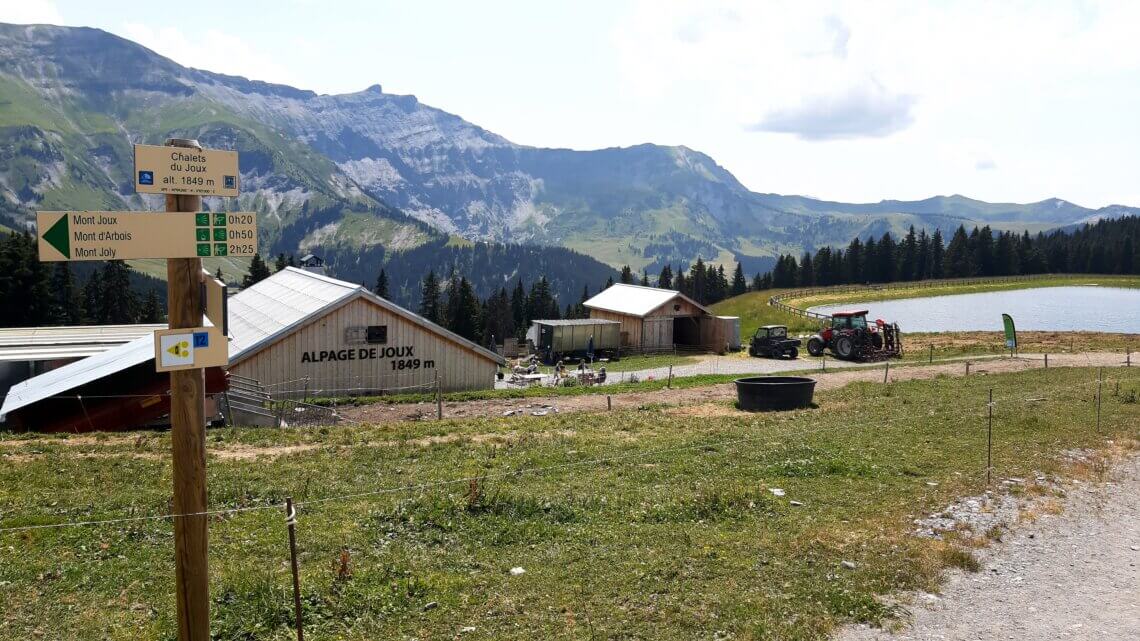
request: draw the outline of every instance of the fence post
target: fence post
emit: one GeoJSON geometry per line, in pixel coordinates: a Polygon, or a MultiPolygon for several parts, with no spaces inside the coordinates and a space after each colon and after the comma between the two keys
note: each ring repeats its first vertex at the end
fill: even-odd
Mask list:
{"type": "Polygon", "coordinates": [[[970,373],[970,366],[971,364],[968,360],[965,365],[966,369],[966,377],[968,377],[970,373]]]}
{"type": "Polygon", "coordinates": [[[1130,350],[1126,352],[1126,367],[1130,367],[1130,354],[1131,354],[1130,350]]]}
{"type": "Polygon", "coordinates": [[[442,384],[437,371],[435,375],[436,389],[437,418],[437,420],[442,420],[443,416],[442,409],[442,384]]]}
{"type": "Polygon", "coordinates": [[[885,385],[888,381],[889,369],[889,360],[885,362],[885,364],[883,382],[885,385]]]}
{"type": "Polygon", "coordinates": [[[987,486],[991,485],[992,459],[992,429],[993,407],[993,388],[989,388],[989,401],[987,405],[988,409],[987,436],[987,456],[986,479],[987,486]]]}
{"type": "Polygon", "coordinates": [[[302,607],[299,580],[299,573],[295,534],[296,514],[292,497],[286,497],[286,520],[290,550],[295,616],[295,627],[298,641],[304,641],[302,607]]]}
{"type": "Polygon", "coordinates": [[[1103,367],[1098,370],[1096,409],[1096,432],[1100,433],[1101,417],[1101,401],[1103,377],[1103,367]]]}
{"type": "Polygon", "coordinates": [[[1048,369],[1049,354],[1045,352],[1044,357],[1044,369],[1048,369]]]}
{"type": "Polygon", "coordinates": [[[673,377],[673,366],[671,363],[669,366],[668,377],[667,388],[671,389],[671,385],[673,377]]]}
{"type": "Polygon", "coordinates": [[[929,346],[929,363],[932,364],[933,360],[933,346],[931,343],[929,346]]]}
{"type": "Polygon", "coordinates": [[[826,353],[824,353],[820,356],[822,357],[821,364],[821,371],[826,371],[826,353]]]}
{"type": "Polygon", "coordinates": [[[612,411],[612,397],[609,395],[606,396],[607,404],[607,411],[612,411]]]}

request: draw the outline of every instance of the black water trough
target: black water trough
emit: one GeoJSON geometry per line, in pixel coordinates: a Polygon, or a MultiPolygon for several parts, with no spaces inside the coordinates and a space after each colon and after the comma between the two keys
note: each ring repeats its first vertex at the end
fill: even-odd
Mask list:
{"type": "Polygon", "coordinates": [[[743,410],[750,411],[787,410],[811,407],[816,382],[813,378],[788,376],[773,376],[769,377],[752,377],[735,380],[738,398],[738,407],[743,410]]]}

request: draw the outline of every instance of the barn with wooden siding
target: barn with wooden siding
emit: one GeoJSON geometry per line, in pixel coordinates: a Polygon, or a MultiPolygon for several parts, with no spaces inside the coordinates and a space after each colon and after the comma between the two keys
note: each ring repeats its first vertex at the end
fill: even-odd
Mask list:
{"type": "Polygon", "coordinates": [[[678,291],[626,284],[615,284],[585,302],[584,306],[589,309],[591,318],[621,322],[622,346],[637,349],[670,349],[675,346],[720,351],[729,346],[739,346],[739,324],[734,317],[718,317],[708,309],[678,291]]]}
{"type": "Polygon", "coordinates": [[[229,299],[230,349],[229,373],[258,381],[275,395],[356,394],[379,391],[428,391],[438,376],[444,392],[493,388],[497,367],[504,363],[502,357],[370,292],[364,287],[300,269],[288,268],[238,293],[229,299]]]}

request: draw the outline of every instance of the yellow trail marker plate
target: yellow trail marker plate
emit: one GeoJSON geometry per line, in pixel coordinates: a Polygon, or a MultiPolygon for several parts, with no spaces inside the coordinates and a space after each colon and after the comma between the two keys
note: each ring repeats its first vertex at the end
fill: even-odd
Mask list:
{"type": "Polygon", "coordinates": [[[248,212],[179,212],[169,213],[147,212],[37,212],[39,260],[44,261],[98,260],[121,260],[155,258],[188,258],[218,256],[251,257],[257,253],[257,235],[256,214],[248,212]]]}
{"type": "Polygon", "coordinates": [[[239,181],[238,152],[232,151],[163,146],[134,145],[135,157],[134,169],[136,193],[170,194],[235,197],[239,195],[239,181]]]}
{"type": "Polygon", "coordinates": [[[155,332],[155,349],[156,371],[160,372],[211,367],[225,367],[228,363],[228,340],[218,327],[200,327],[196,328],[159,330],[155,332]]]}

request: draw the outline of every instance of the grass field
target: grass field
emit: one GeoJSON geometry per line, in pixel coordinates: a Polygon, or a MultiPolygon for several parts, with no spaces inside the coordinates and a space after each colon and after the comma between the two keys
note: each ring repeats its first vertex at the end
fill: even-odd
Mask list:
{"type": "MultiPolygon", "coordinates": [[[[1101,433],[1094,433],[1094,371],[1087,369],[1049,369],[1010,374],[877,385],[857,384],[817,394],[817,409],[761,415],[743,415],[726,404],[686,408],[650,407],[614,413],[299,430],[225,429],[208,432],[210,507],[271,507],[210,518],[213,630],[216,639],[293,639],[286,533],[278,503],[291,494],[300,501],[298,530],[307,639],[495,638],[822,639],[838,624],[859,621],[881,624],[901,614],[876,597],[901,588],[935,590],[944,567],[972,565],[969,546],[911,536],[911,520],[983,488],[985,394],[994,387],[995,474],[1033,478],[1034,471],[1069,473],[1055,455],[1070,448],[1134,442],[1140,422],[1140,369],[1106,371],[1101,433]]],[[[173,639],[172,539],[169,521],[145,521],[0,533],[0,638],[91,639],[173,639]]],[[[0,528],[165,513],[170,509],[169,437],[161,433],[74,437],[0,436],[0,528]]]]}

